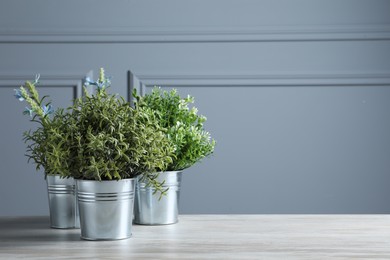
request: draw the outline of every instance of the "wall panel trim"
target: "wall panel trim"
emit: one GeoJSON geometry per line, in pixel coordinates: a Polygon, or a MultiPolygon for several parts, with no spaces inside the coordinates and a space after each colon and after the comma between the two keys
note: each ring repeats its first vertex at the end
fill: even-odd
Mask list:
{"type": "Polygon", "coordinates": [[[230,74],[222,75],[213,74],[205,75],[185,75],[173,74],[169,75],[143,74],[136,75],[132,72],[128,70],[128,97],[131,101],[131,93],[134,88],[142,95],[146,93],[146,88],[149,87],[165,85],[178,87],[183,86],[217,86],[221,87],[238,86],[252,86],[256,87],[273,86],[289,86],[293,87],[302,86],[314,87],[319,86],[331,86],[335,87],[344,86],[390,86],[390,73],[380,73],[366,74],[360,73],[338,74],[335,73],[331,74],[258,74],[234,75],[230,74]]]}
{"type": "MultiPolygon", "coordinates": [[[[83,94],[82,85],[83,87],[85,77],[93,78],[93,71],[90,71],[85,74],[76,73],[48,72],[44,72],[40,74],[40,86],[54,86],[69,87],[73,88],[73,98],[80,98],[83,94]]],[[[0,87],[12,87],[16,88],[22,85],[26,80],[33,81],[36,73],[32,72],[14,73],[10,72],[6,73],[1,71],[0,76],[0,87]]]]}
{"type": "Polygon", "coordinates": [[[27,30],[17,29],[0,28],[0,43],[151,43],[174,42],[265,42],[292,41],[365,41],[390,40],[390,24],[375,24],[371,25],[329,25],[303,26],[274,26],[220,27],[165,27],[161,28],[145,27],[123,27],[101,28],[44,28],[27,30]]]}

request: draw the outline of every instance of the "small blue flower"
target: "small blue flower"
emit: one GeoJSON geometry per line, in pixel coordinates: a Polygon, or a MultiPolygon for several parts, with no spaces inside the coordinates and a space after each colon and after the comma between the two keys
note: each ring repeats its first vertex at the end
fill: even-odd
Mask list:
{"type": "Polygon", "coordinates": [[[33,117],[33,110],[27,107],[26,107],[24,111],[23,112],[24,115],[28,115],[27,114],[31,116],[29,117],[33,117]]]}
{"type": "Polygon", "coordinates": [[[100,90],[105,88],[104,82],[96,82],[97,84],[96,85],[99,91],[100,90]]]}
{"type": "Polygon", "coordinates": [[[52,106],[50,105],[46,106],[44,105],[42,106],[43,112],[44,117],[45,115],[52,114],[54,111],[52,106]]]}
{"type": "Polygon", "coordinates": [[[14,96],[20,101],[24,101],[25,100],[23,96],[22,95],[21,91],[17,89],[14,89],[15,93],[14,96]]]}
{"type": "Polygon", "coordinates": [[[104,87],[108,87],[111,86],[111,77],[107,77],[109,78],[105,78],[104,87]]]}
{"type": "Polygon", "coordinates": [[[84,85],[88,86],[89,85],[97,85],[97,82],[92,81],[89,77],[86,77],[84,80],[84,85]]]}
{"type": "Polygon", "coordinates": [[[35,80],[33,84],[33,85],[37,85],[39,82],[40,74],[38,74],[35,76],[35,80]]]}
{"type": "Polygon", "coordinates": [[[99,90],[102,90],[111,85],[111,78],[105,78],[104,82],[94,81],[93,81],[88,77],[87,76],[84,80],[84,85],[87,86],[92,85],[96,86],[99,90]]]}

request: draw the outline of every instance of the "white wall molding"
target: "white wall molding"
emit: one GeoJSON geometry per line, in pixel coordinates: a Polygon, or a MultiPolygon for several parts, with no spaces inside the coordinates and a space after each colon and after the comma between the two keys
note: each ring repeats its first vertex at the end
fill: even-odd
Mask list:
{"type": "MultiPolygon", "coordinates": [[[[73,88],[73,98],[81,97],[83,93],[82,88],[84,81],[85,77],[93,77],[93,73],[94,72],[90,71],[85,74],[77,73],[45,72],[41,74],[40,78],[40,82],[39,86],[47,86],[54,87],[58,86],[65,87],[69,87],[73,88]]],[[[7,72],[0,72],[0,87],[12,87],[16,88],[22,85],[26,80],[33,81],[36,74],[27,72],[17,73],[7,72]]]]}
{"type": "Polygon", "coordinates": [[[259,42],[296,41],[343,41],[376,40],[390,40],[390,24],[377,24],[373,25],[348,25],[286,26],[228,27],[164,27],[160,28],[146,27],[122,27],[100,28],[45,28],[26,30],[4,28],[0,28],[0,43],[150,43],[173,42],[259,42]]]}

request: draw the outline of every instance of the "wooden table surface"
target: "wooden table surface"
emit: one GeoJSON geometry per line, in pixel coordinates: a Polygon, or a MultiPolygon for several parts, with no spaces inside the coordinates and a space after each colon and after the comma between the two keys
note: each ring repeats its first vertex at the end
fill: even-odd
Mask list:
{"type": "Polygon", "coordinates": [[[180,215],[180,222],[174,225],[158,226],[147,226],[133,225],[133,235],[131,239],[115,241],[85,241],[80,239],[80,230],[76,229],[69,230],[49,229],[49,217],[20,217],[14,218],[4,217],[0,218],[0,259],[24,258],[29,259],[301,259],[390,259],[390,215],[180,215]]]}

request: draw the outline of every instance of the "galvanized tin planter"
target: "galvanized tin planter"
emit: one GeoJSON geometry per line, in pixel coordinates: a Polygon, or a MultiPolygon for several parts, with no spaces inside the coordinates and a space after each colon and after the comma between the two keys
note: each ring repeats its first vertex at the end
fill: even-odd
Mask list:
{"type": "Polygon", "coordinates": [[[134,199],[135,179],[123,179],[125,180],[114,181],[76,180],[76,186],[78,197],[78,201],[80,213],[81,238],[87,240],[112,240],[125,239],[131,237],[133,209],[134,199]]]}
{"type": "Polygon", "coordinates": [[[143,182],[138,178],[136,186],[136,190],[134,214],[134,223],[146,225],[156,225],[173,224],[178,222],[178,212],[181,180],[182,172],[178,171],[172,171],[168,172],[164,172],[160,173],[157,179],[160,182],[164,181],[164,188],[169,188],[166,196],[163,196],[159,201],[160,193],[152,194],[156,190],[152,187],[147,185],[147,183],[143,182]]]}
{"type": "Polygon", "coordinates": [[[75,186],[75,182],[73,178],[69,178],[65,179],[57,175],[47,175],[46,178],[48,190],[48,195],[50,214],[50,219],[51,227],[54,228],[68,229],[69,228],[78,228],[80,227],[78,210],[76,198],[75,186]]]}

